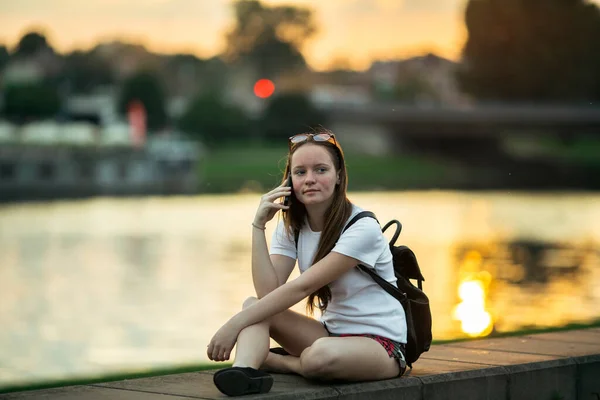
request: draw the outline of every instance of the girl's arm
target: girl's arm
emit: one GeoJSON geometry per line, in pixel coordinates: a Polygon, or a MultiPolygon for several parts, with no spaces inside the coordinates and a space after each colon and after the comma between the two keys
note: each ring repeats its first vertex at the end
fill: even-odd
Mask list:
{"type": "Polygon", "coordinates": [[[209,359],[219,361],[228,360],[238,335],[242,329],[262,321],[287,309],[300,301],[311,293],[337,279],[359,263],[359,260],[334,252],[332,252],[315,264],[297,278],[280,286],[249,307],[243,310],[231,318],[215,335],[208,346],[207,353],[209,359]]]}
{"type": "Polygon", "coordinates": [[[258,299],[262,298],[286,282],[292,271],[296,261],[288,256],[278,255],[269,256],[268,248],[264,231],[253,226],[252,241],[252,276],[255,289],[258,299]]]}
{"type": "Polygon", "coordinates": [[[251,306],[240,312],[232,318],[242,329],[246,327],[257,323],[290,308],[312,293],[342,276],[344,273],[357,266],[360,262],[353,258],[335,252],[331,252],[321,260],[312,266],[297,278],[280,286],[251,306]]]}
{"type": "Polygon", "coordinates": [[[260,203],[252,225],[252,274],[254,287],[258,298],[261,298],[281,285],[289,276],[296,261],[286,257],[282,259],[278,257],[272,260],[269,256],[265,234],[265,229],[266,223],[273,219],[276,213],[280,210],[286,210],[290,208],[277,200],[291,194],[291,187],[282,184],[261,197],[260,203]]]}

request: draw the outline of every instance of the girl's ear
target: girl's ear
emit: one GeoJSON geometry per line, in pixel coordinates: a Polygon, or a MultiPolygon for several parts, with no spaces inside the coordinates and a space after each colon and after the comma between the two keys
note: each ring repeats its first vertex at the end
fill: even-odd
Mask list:
{"type": "Polygon", "coordinates": [[[337,176],[337,184],[339,185],[341,183],[340,174],[338,171],[337,176]]]}

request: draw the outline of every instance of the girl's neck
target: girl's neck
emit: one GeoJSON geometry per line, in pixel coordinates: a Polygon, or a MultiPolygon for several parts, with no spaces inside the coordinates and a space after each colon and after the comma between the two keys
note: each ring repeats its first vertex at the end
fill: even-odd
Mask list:
{"type": "Polygon", "coordinates": [[[307,206],[307,218],[310,229],[314,232],[320,232],[324,229],[325,215],[326,209],[322,209],[308,208],[307,206]]]}
{"type": "Polygon", "coordinates": [[[313,232],[320,232],[324,229],[324,225],[326,218],[326,214],[330,207],[333,202],[333,197],[327,201],[323,203],[316,204],[305,206],[306,209],[308,222],[310,227],[313,232]]]}

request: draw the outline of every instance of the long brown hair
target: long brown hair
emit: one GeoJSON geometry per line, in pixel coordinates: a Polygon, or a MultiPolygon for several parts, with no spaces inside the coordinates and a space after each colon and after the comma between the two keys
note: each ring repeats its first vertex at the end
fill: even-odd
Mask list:
{"type": "MultiPolygon", "coordinates": [[[[311,265],[316,263],[330,253],[339,238],[342,230],[352,211],[352,204],[347,197],[348,176],[343,151],[336,139],[336,143],[312,141],[296,144],[289,150],[283,181],[286,181],[291,172],[291,159],[296,150],[307,143],[325,147],[331,156],[335,168],[339,175],[339,183],[335,188],[331,205],[325,214],[325,219],[317,250],[311,265]]],[[[293,191],[290,197],[290,208],[283,215],[284,225],[287,233],[290,237],[294,237],[294,232],[299,232],[306,221],[307,212],[304,204],[297,200],[293,191]]],[[[307,300],[306,309],[312,315],[314,311],[315,300],[318,300],[316,305],[323,313],[332,297],[330,287],[326,285],[310,295],[307,300]]],[[[310,133],[314,134],[325,133],[331,134],[331,132],[322,128],[310,133]]]]}

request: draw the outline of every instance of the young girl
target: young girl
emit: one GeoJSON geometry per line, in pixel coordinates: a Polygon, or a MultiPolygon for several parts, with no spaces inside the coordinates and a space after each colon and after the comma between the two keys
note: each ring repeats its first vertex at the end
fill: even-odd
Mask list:
{"type": "Polygon", "coordinates": [[[289,150],[284,183],[291,174],[292,188],[284,184],[262,196],[252,227],[252,272],[257,298],[248,298],[243,305],[243,309],[218,330],[208,345],[207,354],[210,360],[227,361],[237,340],[237,350],[233,366],[214,373],[214,383],[221,392],[230,396],[268,392],[273,384],[272,376],[264,371],[295,373],[311,379],[359,381],[386,379],[402,375],[405,369],[406,320],[403,308],[368,275],[357,268],[359,263],[374,269],[380,276],[395,285],[391,252],[376,220],[363,217],[341,234],[348,221],[362,210],[347,199],[347,175],[343,152],[333,133],[322,130],[293,136],[289,140],[289,150]],[[315,304],[321,311],[320,321],[294,312],[288,309],[308,296],[307,308],[311,313],[315,304]],[[267,248],[265,226],[280,209],[284,216],[273,233],[271,247],[267,248]],[[297,260],[301,274],[297,279],[287,281],[297,260]],[[269,352],[269,337],[273,339],[283,347],[269,352]],[[280,199],[289,196],[289,206],[280,199]]]}

